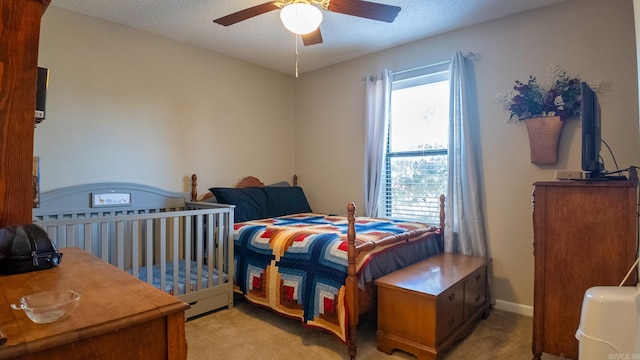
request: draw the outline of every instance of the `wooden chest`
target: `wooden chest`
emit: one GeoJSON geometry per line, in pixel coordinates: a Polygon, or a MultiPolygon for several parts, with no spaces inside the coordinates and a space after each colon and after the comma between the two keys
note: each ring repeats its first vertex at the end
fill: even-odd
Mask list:
{"type": "Polygon", "coordinates": [[[441,353],[459,339],[467,335],[475,321],[481,317],[488,315],[489,305],[487,282],[488,267],[491,262],[490,258],[442,253],[380,278],[375,281],[378,288],[378,315],[377,350],[390,354],[396,348],[413,354],[419,359],[437,359],[441,353]]]}

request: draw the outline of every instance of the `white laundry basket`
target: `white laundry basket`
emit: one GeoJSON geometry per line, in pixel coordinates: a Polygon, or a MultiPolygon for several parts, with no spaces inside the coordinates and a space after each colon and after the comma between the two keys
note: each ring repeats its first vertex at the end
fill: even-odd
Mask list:
{"type": "Polygon", "coordinates": [[[579,342],[579,360],[640,360],[640,345],[638,327],[638,317],[640,313],[640,290],[634,286],[599,286],[590,288],[585,293],[581,313],[581,320],[575,336],[579,342]]]}

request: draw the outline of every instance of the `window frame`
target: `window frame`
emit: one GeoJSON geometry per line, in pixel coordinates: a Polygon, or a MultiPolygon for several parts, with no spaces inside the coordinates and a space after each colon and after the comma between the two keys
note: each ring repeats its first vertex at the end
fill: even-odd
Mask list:
{"type": "MultiPolygon", "coordinates": [[[[381,203],[382,213],[387,217],[391,217],[392,213],[392,204],[393,194],[391,190],[391,179],[393,175],[391,169],[391,160],[395,158],[405,158],[431,156],[447,156],[449,153],[449,137],[447,136],[445,149],[426,149],[402,151],[391,151],[391,128],[393,120],[390,110],[386,137],[383,180],[381,203]]],[[[449,62],[443,63],[391,74],[390,83],[391,85],[388,108],[391,109],[392,105],[392,97],[393,91],[445,81],[447,81],[450,90],[449,62]]],[[[437,220],[426,216],[422,221],[428,221],[437,220]]],[[[421,220],[419,219],[411,218],[408,220],[421,220]]],[[[445,189],[449,185],[445,183],[445,189]]],[[[450,103],[446,105],[450,108],[450,103]]],[[[449,171],[447,163],[447,172],[449,171]]]]}

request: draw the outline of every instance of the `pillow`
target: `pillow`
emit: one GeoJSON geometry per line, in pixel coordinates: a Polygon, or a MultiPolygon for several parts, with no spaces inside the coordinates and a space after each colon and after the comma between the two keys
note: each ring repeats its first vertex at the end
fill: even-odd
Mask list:
{"type": "Polygon", "coordinates": [[[291,186],[289,182],[285,181],[281,181],[276,183],[268,185],[266,186],[270,187],[289,187],[291,186]]]}
{"type": "Polygon", "coordinates": [[[235,205],[234,218],[234,222],[240,222],[271,217],[269,214],[267,206],[267,197],[262,188],[254,187],[248,187],[246,188],[211,188],[208,190],[212,192],[219,203],[235,205]]]}
{"type": "Polygon", "coordinates": [[[215,196],[210,192],[206,194],[205,194],[202,199],[198,200],[201,202],[212,203],[217,203],[217,200],[215,196]]]}
{"type": "Polygon", "coordinates": [[[304,213],[312,211],[301,187],[265,187],[261,189],[265,192],[268,206],[269,217],[274,217],[299,213],[304,213]]]}

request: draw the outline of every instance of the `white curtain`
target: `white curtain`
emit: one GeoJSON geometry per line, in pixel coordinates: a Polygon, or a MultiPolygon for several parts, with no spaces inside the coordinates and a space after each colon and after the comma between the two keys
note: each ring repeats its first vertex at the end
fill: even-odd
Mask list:
{"type": "Polygon", "coordinates": [[[490,256],[485,232],[485,224],[483,210],[483,187],[481,169],[480,144],[478,120],[478,113],[476,104],[475,87],[471,60],[466,58],[462,53],[458,52],[452,56],[450,67],[450,118],[448,168],[448,196],[445,208],[446,219],[445,224],[445,251],[471,255],[490,256]]]}
{"type": "Polygon", "coordinates": [[[364,216],[377,217],[381,215],[378,211],[381,191],[384,187],[384,181],[383,172],[388,118],[388,106],[390,98],[390,80],[388,71],[385,69],[379,77],[367,75],[366,82],[365,138],[365,153],[364,200],[364,216]]]}
{"type": "MultiPolygon", "coordinates": [[[[490,256],[485,229],[485,221],[483,211],[483,179],[481,165],[479,128],[472,60],[458,52],[452,56],[450,64],[450,115],[448,169],[448,192],[445,207],[445,226],[444,235],[445,251],[469,255],[490,256]]],[[[490,267],[488,279],[489,298],[491,303],[495,305],[495,293],[493,287],[493,271],[490,267]]]]}

